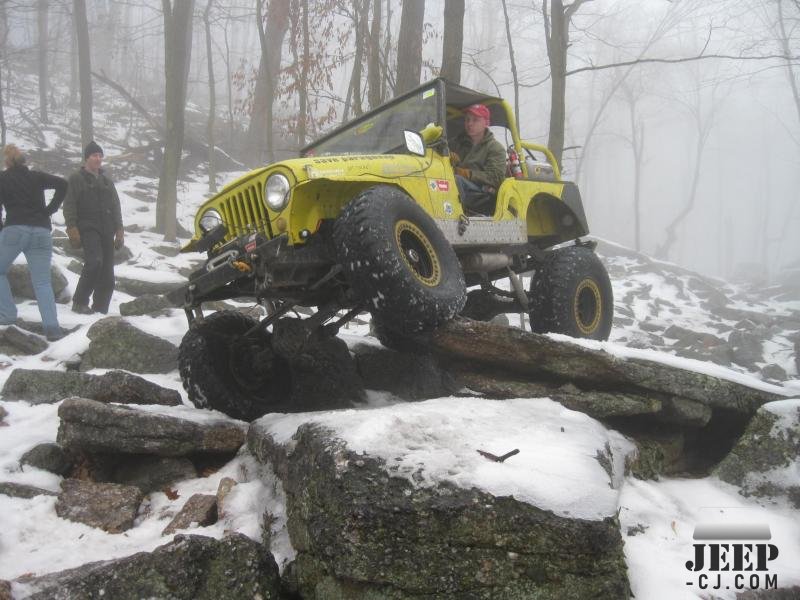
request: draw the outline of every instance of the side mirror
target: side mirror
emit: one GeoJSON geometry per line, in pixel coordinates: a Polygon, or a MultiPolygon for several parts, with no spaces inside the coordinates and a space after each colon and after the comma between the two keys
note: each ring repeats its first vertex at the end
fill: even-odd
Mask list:
{"type": "Polygon", "coordinates": [[[407,150],[414,155],[423,156],[425,155],[425,146],[422,137],[418,132],[409,130],[404,130],[405,144],[407,150]]]}

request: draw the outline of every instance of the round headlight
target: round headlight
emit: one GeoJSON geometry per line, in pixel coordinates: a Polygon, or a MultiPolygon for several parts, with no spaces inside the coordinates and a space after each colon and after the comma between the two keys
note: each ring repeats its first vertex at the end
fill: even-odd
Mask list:
{"type": "Polygon", "coordinates": [[[210,209],[204,213],[200,220],[200,226],[204,233],[207,233],[223,223],[222,217],[219,212],[213,209],[210,209]]]}
{"type": "Polygon", "coordinates": [[[288,200],[288,194],[290,190],[290,185],[288,180],[283,174],[273,174],[267,180],[265,186],[265,198],[267,206],[274,211],[280,211],[285,207],[288,200]]]}

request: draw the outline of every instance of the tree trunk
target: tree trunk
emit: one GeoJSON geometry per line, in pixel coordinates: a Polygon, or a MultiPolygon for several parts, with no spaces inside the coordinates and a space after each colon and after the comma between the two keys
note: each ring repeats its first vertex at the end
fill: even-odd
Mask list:
{"type": "Polygon", "coordinates": [[[666,237],[663,243],[657,247],[654,253],[655,257],[661,260],[668,260],[670,251],[677,240],[677,228],[692,211],[696,202],[698,185],[702,171],[702,159],[704,150],[713,125],[713,117],[715,106],[714,89],[712,93],[711,105],[708,116],[703,116],[701,100],[699,96],[694,112],[696,131],[694,166],[691,184],[687,200],[681,210],[665,229],[666,237]]]}
{"type": "Polygon", "coordinates": [[[351,105],[354,117],[363,114],[363,109],[361,101],[362,83],[362,64],[364,56],[365,43],[369,43],[369,31],[367,25],[369,13],[369,0],[353,0],[352,5],[355,36],[355,43],[354,62],[344,108],[342,122],[348,121],[351,105]]]}
{"type": "Polygon", "coordinates": [[[383,100],[381,85],[382,81],[380,54],[382,8],[382,0],[372,0],[372,19],[368,43],[367,74],[368,96],[369,109],[373,109],[379,106],[383,100]]]}
{"type": "Polygon", "coordinates": [[[386,12],[384,38],[384,61],[382,65],[383,74],[381,93],[382,101],[385,101],[389,96],[394,94],[395,86],[391,76],[391,72],[389,66],[392,38],[391,30],[392,12],[392,0],[386,0],[386,12]]]}
{"type": "Polygon", "coordinates": [[[634,211],[634,246],[637,251],[641,251],[641,182],[643,159],[644,137],[644,123],[637,119],[636,110],[637,99],[635,94],[631,89],[626,89],[626,99],[628,103],[629,111],[629,119],[631,130],[631,137],[630,141],[634,159],[633,163],[634,171],[633,197],[634,211]]]}
{"type": "Polygon", "coordinates": [[[547,0],[543,4],[547,50],[550,64],[551,84],[551,98],[548,146],[552,152],[557,162],[561,167],[565,136],[566,66],[569,39],[569,30],[562,0],[552,0],[549,21],[547,15],[547,0]]]}
{"type": "Polygon", "coordinates": [[[204,12],[203,19],[205,28],[207,68],[209,89],[209,109],[207,123],[208,153],[208,165],[209,193],[217,193],[215,162],[215,138],[214,134],[216,103],[216,94],[211,35],[210,13],[214,0],[208,0],[206,8],[204,12]]]}
{"type": "Polygon", "coordinates": [[[89,41],[88,25],[85,0],[73,0],[73,16],[75,24],[78,53],[78,65],[80,88],[80,106],[81,144],[82,148],[94,139],[93,124],[93,105],[91,75],[91,61],[89,41]]]}
{"type": "Polygon", "coordinates": [[[308,24],[309,7],[308,0],[301,0],[301,15],[300,13],[302,38],[303,42],[302,47],[303,52],[301,66],[301,80],[299,88],[299,109],[297,129],[297,141],[298,149],[304,146],[306,141],[307,133],[308,101],[308,73],[310,65],[310,48],[308,24]]]}
{"type": "Polygon", "coordinates": [[[49,123],[47,104],[47,96],[49,79],[48,74],[48,4],[47,0],[39,0],[37,8],[38,50],[37,56],[38,70],[38,83],[40,110],[40,120],[43,125],[49,123]]]}
{"type": "Polygon", "coordinates": [[[165,128],[166,136],[156,209],[156,231],[163,234],[166,241],[175,241],[177,232],[177,181],[184,139],[184,116],[188,70],[191,55],[192,23],[194,0],[184,0],[173,2],[169,0],[162,0],[164,14],[166,103],[165,112],[166,116],[165,128]]]}
{"type": "Polygon", "coordinates": [[[513,41],[511,33],[506,0],[502,0],[502,2],[507,40],[509,51],[511,69],[514,89],[515,126],[519,133],[519,84],[514,53],[513,41]]]}
{"type": "Polygon", "coordinates": [[[443,55],[440,75],[454,83],[459,84],[461,80],[461,72],[463,45],[463,27],[465,11],[465,0],[445,0],[444,5],[443,55]]]}
{"type": "Polygon", "coordinates": [[[397,54],[397,79],[395,87],[395,96],[399,95],[416,87],[420,84],[420,79],[422,63],[422,36],[423,32],[425,0],[403,0],[397,54]]]}
{"type": "Polygon", "coordinates": [[[282,55],[282,44],[289,26],[289,0],[271,0],[267,9],[266,24],[262,23],[263,1],[257,0],[257,20],[261,52],[258,76],[255,88],[251,117],[247,135],[247,144],[248,152],[258,164],[275,162],[274,147],[273,109],[282,55]]]}

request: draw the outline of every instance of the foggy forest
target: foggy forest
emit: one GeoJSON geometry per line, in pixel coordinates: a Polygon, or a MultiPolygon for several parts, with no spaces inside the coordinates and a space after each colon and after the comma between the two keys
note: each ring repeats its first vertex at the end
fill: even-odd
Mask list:
{"type": "Polygon", "coordinates": [[[579,182],[593,235],[713,276],[762,284],[800,279],[800,215],[796,190],[800,184],[800,96],[797,79],[800,14],[799,0],[527,0],[178,0],[5,0],[0,3],[0,122],[3,140],[31,130],[40,148],[48,147],[54,125],[80,131],[80,140],[60,136],[56,147],[66,163],[75,163],[109,101],[118,107],[113,125],[124,151],[107,157],[112,170],[121,157],[153,168],[160,179],[155,224],[168,240],[176,235],[176,199],[187,174],[209,178],[209,194],[241,171],[292,155],[315,137],[436,75],[506,99],[515,107],[522,138],[549,146],[561,160],[565,178],[579,182]],[[26,87],[39,90],[36,97],[19,93],[26,87]]]}

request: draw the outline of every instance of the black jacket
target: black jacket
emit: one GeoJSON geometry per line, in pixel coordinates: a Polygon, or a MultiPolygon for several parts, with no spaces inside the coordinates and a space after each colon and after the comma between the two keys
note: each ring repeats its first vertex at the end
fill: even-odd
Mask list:
{"type": "Polygon", "coordinates": [[[70,176],[68,184],[68,190],[63,209],[66,227],[76,226],[80,229],[94,229],[103,234],[112,234],[118,229],[122,228],[121,208],[119,198],[114,184],[102,171],[96,176],[87,171],[83,167],[70,176]]]}
{"type": "Polygon", "coordinates": [[[58,210],[65,196],[67,189],[67,183],[65,179],[39,171],[31,170],[24,166],[15,166],[0,173],[0,212],[4,207],[6,216],[4,225],[24,225],[51,228],[50,216],[58,210]],[[44,191],[51,189],[56,190],[49,204],[45,203],[44,191]]]}

